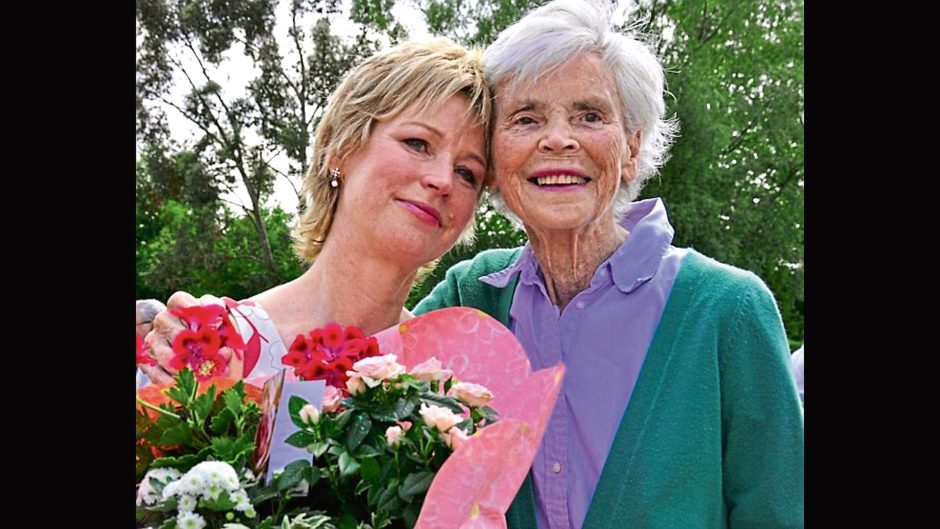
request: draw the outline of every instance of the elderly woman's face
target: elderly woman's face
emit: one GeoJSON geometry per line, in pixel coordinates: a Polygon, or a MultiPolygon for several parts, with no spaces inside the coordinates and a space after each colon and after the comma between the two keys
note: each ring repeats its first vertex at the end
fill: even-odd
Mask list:
{"type": "Polygon", "coordinates": [[[468,101],[464,95],[452,96],[437,112],[417,113],[412,106],[390,120],[376,124],[368,142],[342,163],[343,181],[340,185],[340,198],[331,236],[336,232],[347,244],[375,250],[409,265],[425,263],[439,257],[451,248],[473,217],[487,168],[484,150],[484,132],[482,127],[468,122],[468,101]]]}
{"type": "Polygon", "coordinates": [[[513,83],[496,89],[496,120],[494,129],[492,159],[496,185],[510,209],[517,214],[529,230],[579,230],[597,222],[609,222],[613,229],[613,199],[621,184],[631,181],[635,174],[639,135],[626,136],[622,106],[615,87],[598,57],[592,54],[583,54],[574,57],[535,83],[513,83]]]}

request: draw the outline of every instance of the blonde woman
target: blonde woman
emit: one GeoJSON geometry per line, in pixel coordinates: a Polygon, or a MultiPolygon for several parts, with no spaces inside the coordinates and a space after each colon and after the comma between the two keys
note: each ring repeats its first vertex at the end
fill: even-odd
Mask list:
{"type": "MultiPolygon", "coordinates": [[[[443,255],[462,237],[471,237],[472,219],[487,172],[487,134],[491,97],[483,78],[480,53],[462,47],[443,37],[425,43],[407,42],[373,55],[349,73],[337,89],[317,128],[312,162],[301,189],[307,204],[296,231],[296,251],[311,265],[300,277],[251,297],[241,311],[248,319],[236,319],[243,332],[250,335],[252,326],[264,337],[259,357],[244,364],[236,359],[230,362],[230,375],[254,379],[269,376],[282,366],[280,360],[296,335],[333,322],[359,326],[368,336],[411,316],[402,308],[419,269],[443,255]]],[[[164,311],[154,321],[155,330],[146,339],[159,365],[141,367],[154,383],[168,382],[175,371],[170,366],[172,337],[183,328],[178,319],[164,311]]],[[[197,303],[188,293],[177,293],[167,302],[171,308],[197,303]]]]}

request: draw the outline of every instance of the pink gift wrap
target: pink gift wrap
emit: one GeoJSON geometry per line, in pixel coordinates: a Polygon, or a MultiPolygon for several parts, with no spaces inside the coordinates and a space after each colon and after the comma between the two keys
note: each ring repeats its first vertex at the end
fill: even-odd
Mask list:
{"type": "Polygon", "coordinates": [[[524,350],[509,329],[478,309],[457,307],[433,311],[376,334],[382,354],[395,354],[408,370],[434,356],[460,380],[480,384],[488,388],[494,396],[489,405],[499,413],[499,421],[472,436],[450,456],[435,477],[428,491],[415,529],[485,529],[506,527],[504,515],[522,484],[535,456],[559,391],[564,373],[563,363],[533,373],[524,350]]]}

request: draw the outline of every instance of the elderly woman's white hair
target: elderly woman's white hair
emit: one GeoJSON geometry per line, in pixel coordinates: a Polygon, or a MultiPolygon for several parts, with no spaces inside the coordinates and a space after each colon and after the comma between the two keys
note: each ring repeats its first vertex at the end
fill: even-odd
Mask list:
{"type": "Polygon", "coordinates": [[[151,323],[159,312],[166,310],[166,306],[161,302],[155,299],[136,300],[136,313],[140,323],[151,323]]]}
{"type": "MultiPolygon", "coordinates": [[[[661,63],[649,46],[638,37],[614,31],[612,23],[613,6],[609,0],[556,0],[534,10],[503,31],[484,54],[484,71],[488,84],[495,89],[497,99],[501,90],[510,83],[535,81],[577,54],[592,53],[599,57],[611,76],[622,102],[628,134],[641,130],[641,141],[637,174],[629,186],[622,186],[615,200],[616,216],[620,218],[648,180],[668,158],[668,152],[678,128],[676,119],[665,119],[665,79],[661,63]]],[[[490,198],[499,209],[517,223],[518,219],[508,211],[497,191],[490,198]]]]}

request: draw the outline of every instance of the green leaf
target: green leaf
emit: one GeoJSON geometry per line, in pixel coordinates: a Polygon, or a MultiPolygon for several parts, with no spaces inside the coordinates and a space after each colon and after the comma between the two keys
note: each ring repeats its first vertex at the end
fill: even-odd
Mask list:
{"type": "Polygon", "coordinates": [[[498,421],[498,412],[492,408],[488,406],[484,406],[478,409],[481,415],[488,423],[492,423],[498,421]]]}
{"type": "Polygon", "coordinates": [[[250,436],[244,435],[234,439],[228,436],[213,437],[210,446],[214,459],[227,462],[234,466],[241,461],[247,461],[250,456],[254,453],[255,449],[254,439],[250,436]]]}
{"type": "Polygon", "coordinates": [[[284,442],[293,446],[303,448],[316,442],[316,437],[310,433],[302,430],[300,431],[296,431],[286,438],[284,442]]]}
{"type": "Polygon", "coordinates": [[[409,503],[403,511],[402,516],[406,529],[413,529],[419,514],[418,508],[415,503],[409,503]]]}
{"type": "Polygon", "coordinates": [[[434,393],[422,393],[420,396],[421,400],[431,404],[435,404],[447,408],[456,413],[463,413],[463,409],[458,401],[451,397],[442,396],[434,393]]]}
{"type": "Polygon", "coordinates": [[[171,445],[183,445],[192,446],[194,445],[193,436],[190,427],[186,424],[179,424],[164,431],[162,436],[161,436],[159,444],[164,446],[171,445]]]}
{"type": "Polygon", "coordinates": [[[338,525],[338,529],[360,529],[361,526],[358,522],[351,514],[347,513],[339,520],[338,525]]]}
{"type": "Polygon", "coordinates": [[[405,479],[398,493],[404,500],[409,501],[411,496],[421,494],[427,491],[434,477],[434,473],[426,471],[409,474],[405,479]]]}
{"type": "Polygon", "coordinates": [[[320,472],[320,468],[311,465],[306,469],[304,474],[304,478],[311,487],[315,485],[319,481],[321,476],[320,472]]]}
{"type": "Polygon", "coordinates": [[[352,416],[351,410],[347,409],[336,416],[335,421],[335,427],[340,430],[344,429],[346,425],[352,416]]]}
{"type": "Polygon", "coordinates": [[[195,394],[197,385],[194,373],[189,368],[185,368],[179,372],[175,379],[175,385],[167,389],[167,396],[184,406],[188,406],[190,402],[191,396],[195,394]]]}
{"type": "Polygon", "coordinates": [[[313,455],[315,459],[321,457],[326,450],[331,446],[326,442],[320,441],[316,441],[311,443],[307,446],[307,450],[313,455]]]}
{"type": "Polygon", "coordinates": [[[358,471],[360,465],[352,455],[348,452],[344,451],[339,457],[338,464],[341,477],[347,477],[352,475],[358,471]]]}
{"type": "Polygon", "coordinates": [[[293,394],[289,399],[288,408],[291,419],[295,425],[302,428],[307,426],[305,422],[300,419],[300,410],[309,403],[304,399],[293,394]]]}
{"type": "Polygon", "coordinates": [[[295,487],[304,479],[306,471],[310,468],[310,464],[307,460],[301,459],[292,462],[285,467],[283,472],[276,478],[277,491],[284,492],[295,487]]]}
{"type": "MultiPolygon", "coordinates": [[[[234,417],[240,416],[242,412],[243,402],[244,396],[233,388],[228,389],[222,393],[222,399],[227,410],[231,412],[234,417]]],[[[241,380],[239,384],[243,384],[241,380]]]]}
{"type": "Polygon", "coordinates": [[[394,408],[395,420],[402,420],[410,416],[414,411],[417,405],[417,401],[413,399],[406,399],[402,398],[397,401],[394,408]]]}
{"type": "Polygon", "coordinates": [[[360,461],[360,474],[365,482],[373,482],[379,479],[381,475],[381,468],[378,462],[373,458],[368,458],[360,461]]]}
{"type": "Polygon", "coordinates": [[[371,420],[365,414],[357,414],[350,429],[347,433],[346,440],[346,445],[349,451],[352,452],[358,447],[368,434],[372,426],[371,420]]]}
{"type": "Polygon", "coordinates": [[[392,512],[400,506],[400,501],[397,490],[398,488],[398,481],[393,479],[380,495],[377,502],[377,510],[392,512]]]}
{"type": "MultiPolygon", "coordinates": [[[[194,416],[199,418],[200,422],[206,420],[209,416],[212,410],[215,399],[213,385],[208,391],[194,400],[191,407],[194,416]]],[[[201,429],[202,424],[198,425],[201,429]]]]}
{"type": "Polygon", "coordinates": [[[222,412],[210,418],[210,431],[214,434],[219,434],[228,430],[233,423],[235,418],[230,410],[226,408],[221,411],[222,412]]]}
{"type": "Polygon", "coordinates": [[[200,507],[203,506],[211,510],[218,511],[227,511],[232,509],[237,504],[231,500],[228,491],[223,491],[214,499],[212,499],[205,497],[200,501],[200,507]]]}
{"type": "Polygon", "coordinates": [[[362,444],[359,448],[355,453],[356,456],[360,458],[367,458],[379,456],[383,453],[377,449],[369,444],[362,444]]]}

